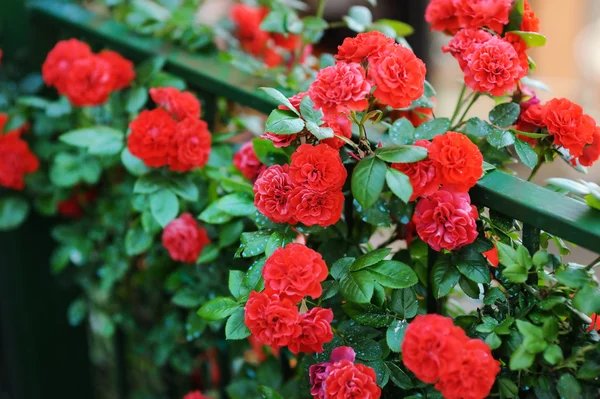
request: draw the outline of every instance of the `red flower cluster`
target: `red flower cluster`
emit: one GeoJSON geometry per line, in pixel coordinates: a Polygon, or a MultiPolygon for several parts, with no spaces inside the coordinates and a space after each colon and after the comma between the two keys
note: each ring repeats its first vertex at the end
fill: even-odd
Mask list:
{"type": "Polygon", "coordinates": [[[3,133],[4,128],[8,120],[8,115],[2,113],[0,116],[0,187],[11,188],[17,190],[22,190],[25,186],[24,175],[34,173],[39,168],[39,161],[35,154],[29,148],[28,143],[20,137],[28,128],[28,123],[14,130],[3,133]]]}
{"type": "Polygon", "coordinates": [[[454,326],[452,319],[433,314],[417,316],[410,324],[406,331],[402,345],[403,363],[421,380],[430,384],[436,383],[435,388],[441,391],[445,399],[482,399],[487,397],[500,370],[499,362],[493,358],[490,347],[480,340],[468,338],[461,328],[454,326]]]}
{"type": "Polygon", "coordinates": [[[376,383],[376,375],[374,370],[366,365],[354,363],[355,357],[355,353],[353,349],[349,347],[338,347],[332,351],[330,358],[330,362],[319,363],[311,366],[309,370],[311,386],[311,395],[316,399],[351,399],[355,398],[368,399],[377,399],[381,397],[381,390],[376,383]]]}
{"type": "Polygon", "coordinates": [[[57,208],[59,214],[65,217],[73,218],[77,219],[82,217],[84,213],[84,207],[94,200],[96,198],[97,194],[96,190],[93,189],[85,191],[75,188],[72,193],[71,197],[58,203],[57,208]]]}
{"type": "MultiPolygon", "coordinates": [[[[232,7],[230,15],[231,20],[237,25],[237,36],[241,43],[243,49],[254,56],[261,58],[270,69],[284,63],[284,55],[295,56],[294,52],[301,44],[301,36],[291,34],[285,35],[263,31],[260,26],[265,17],[269,14],[269,7],[254,7],[243,4],[237,4],[232,7]]],[[[310,53],[310,47],[307,52],[310,53]]],[[[304,58],[307,54],[302,55],[304,58]]]]}
{"type": "Polygon", "coordinates": [[[276,223],[284,223],[295,224],[300,222],[308,226],[314,225],[327,226],[334,224],[340,219],[344,200],[342,189],[347,176],[347,172],[342,163],[338,152],[325,144],[313,145],[305,144],[300,146],[292,156],[290,165],[281,166],[277,165],[269,167],[259,176],[254,185],[255,203],[260,212],[276,223]]]}
{"type": "Polygon", "coordinates": [[[301,244],[292,243],[283,248],[277,249],[267,260],[262,271],[265,282],[265,292],[261,293],[253,292],[246,306],[245,323],[259,342],[277,348],[288,346],[293,353],[310,353],[323,351],[323,345],[334,338],[330,324],[333,319],[333,312],[329,309],[315,308],[300,315],[296,304],[308,295],[315,299],[322,294],[321,283],[327,278],[328,272],[327,266],[319,253],[301,244]]]}
{"type": "Polygon", "coordinates": [[[251,180],[255,180],[261,172],[265,169],[265,165],[262,164],[256,155],[253,146],[252,142],[248,142],[242,146],[240,150],[237,151],[233,158],[233,164],[247,179],[251,180]]]}
{"type": "Polygon", "coordinates": [[[182,92],[175,88],[162,88],[150,89],[150,94],[153,100],[161,107],[150,111],[145,110],[129,125],[131,133],[128,137],[128,147],[131,153],[142,160],[147,166],[156,167],[169,166],[171,170],[186,172],[198,167],[202,167],[208,162],[211,145],[211,136],[206,123],[200,119],[200,105],[197,99],[189,92],[182,92]]]}
{"type": "Polygon", "coordinates": [[[94,106],[103,104],[107,101],[111,93],[129,86],[135,77],[134,64],[114,51],[103,51],[97,54],[93,53],[87,44],[75,39],[71,39],[58,42],[48,55],[42,67],[42,72],[45,83],[50,86],[54,86],[60,94],[65,95],[74,106],[94,106]]]}
{"type": "Polygon", "coordinates": [[[528,0],[524,0],[524,12],[522,21],[520,27],[521,31],[540,33],[540,21],[533,10],[532,10],[528,0]]]}
{"type": "MultiPolygon", "coordinates": [[[[407,175],[413,188],[413,193],[409,200],[414,201],[418,198],[424,196],[428,196],[434,193],[438,190],[441,183],[441,179],[437,170],[433,159],[430,155],[428,158],[418,162],[408,163],[393,163],[391,166],[407,175]]],[[[426,140],[418,140],[413,145],[427,148],[428,152],[432,146],[432,143],[426,140]]]]}
{"type": "Polygon", "coordinates": [[[197,391],[190,392],[183,397],[183,399],[210,399],[210,398],[202,394],[200,391],[196,390],[197,391]]]}
{"type": "Polygon", "coordinates": [[[191,214],[185,213],[179,217],[171,221],[165,228],[162,235],[162,241],[163,245],[168,251],[171,258],[175,261],[190,263],[195,263],[206,245],[210,243],[206,230],[198,226],[198,224],[191,214]]]}

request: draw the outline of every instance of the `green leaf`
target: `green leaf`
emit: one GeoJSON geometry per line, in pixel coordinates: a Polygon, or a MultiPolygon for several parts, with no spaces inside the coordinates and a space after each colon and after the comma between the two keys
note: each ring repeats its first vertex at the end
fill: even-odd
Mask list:
{"type": "Polygon", "coordinates": [[[515,137],[510,131],[494,128],[490,134],[486,138],[489,144],[494,147],[498,149],[512,145],[515,141],[515,137]]]}
{"type": "Polygon", "coordinates": [[[324,116],[323,112],[319,109],[315,109],[314,103],[309,96],[305,96],[301,101],[300,106],[300,111],[303,118],[308,122],[312,122],[318,126],[322,125],[324,116]]]}
{"type": "Polygon", "coordinates": [[[128,256],[133,256],[138,255],[142,253],[148,249],[152,244],[152,238],[139,224],[127,230],[125,238],[125,246],[126,252],[128,256]]]}
{"type": "Polygon", "coordinates": [[[220,250],[219,246],[213,243],[210,243],[204,247],[197,260],[196,259],[196,264],[201,264],[213,262],[219,256],[220,250]]]}
{"type": "Polygon", "coordinates": [[[148,89],[145,87],[137,87],[130,89],[126,97],[126,103],[125,108],[128,113],[137,113],[143,108],[146,103],[148,99],[148,89]]]}
{"type": "Polygon", "coordinates": [[[355,259],[356,258],[346,257],[338,260],[333,264],[330,270],[331,274],[334,279],[339,280],[349,273],[351,265],[354,263],[355,259]]]}
{"type": "Polygon", "coordinates": [[[268,95],[279,103],[287,107],[290,111],[294,112],[297,116],[301,116],[299,112],[296,108],[294,108],[292,104],[287,97],[277,90],[273,88],[265,87],[261,87],[258,89],[264,91],[268,95]]]}
{"type": "Polygon", "coordinates": [[[496,333],[492,332],[486,337],[485,342],[492,350],[494,350],[500,347],[502,343],[502,341],[498,335],[496,333]]]}
{"type": "Polygon", "coordinates": [[[587,286],[579,290],[578,291],[573,299],[573,306],[578,310],[587,315],[594,314],[592,313],[600,314],[600,291],[598,288],[587,286]]]}
{"type": "Polygon", "coordinates": [[[524,40],[528,47],[543,47],[546,43],[546,38],[545,36],[535,32],[529,32],[514,30],[507,33],[512,33],[518,35],[524,40]]]}
{"type": "Polygon", "coordinates": [[[340,281],[340,291],[346,300],[353,302],[358,303],[368,303],[373,295],[374,287],[374,282],[369,272],[363,270],[356,272],[351,272],[344,275],[340,281]]]}
{"type": "Polygon", "coordinates": [[[74,327],[80,325],[85,318],[88,312],[88,308],[86,300],[81,299],[77,299],[70,304],[67,311],[68,320],[70,326],[74,327]]]}
{"type": "Polygon", "coordinates": [[[590,281],[591,277],[588,272],[584,268],[580,267],[569,266],[569,267],[558,270],[555,274],[556,279],[561,283],[571,288],[579,288],[584,286],[590,281]]]}
{"type": "Polygon", "coordinates": [[[241,288],[243,279],[244,279],[245,273],[241,271],[237,270],[230,270],[228,282],[228,287],[230,291],[234,298],[239,298],[241,288]]]}
{"type": "Polygon", "coordinates": [[[590,193],[590,189],[585,185],[566,178],[551,178],[546,180],[547,183],[551,185],[567,191],[571,192],[580,196],[586,195],[590,193]]]}
{"type": "Polygon", "coordinates": [[[535,354],[541,352],[548,346],[544,338],[544,334],[543,329],[530,323],[523,320],[516,320],[517,327],[519,331],[523,336],[524,339],[522,345],[527,352],[535,354]]]}
{"type": "Polygon", "coordinates": [[[433,276],[432,285],[435,298],[440,298],[449,294],[453,287],[458,283],[460,276],[458,269],[452,263],[445,261],[441,261],[436,263],[432,271],[433,276]]]}
{"type": "Polygon", "coordinates": [[[169,189],[169,185],[165,179],[161,176],[156,174],[144,174],[137,179],[134,186],[134,194],[151,194],[156,192],[162,189],[169,189]]]}
{"type": "Polygon", "coordinates": [[[352,177],[352,193],[356,199],[363,208],[370,208],[378,199],[383,189],[385,182],[385,177],[387,168],[385,163],[377,158],[370,156],[360,161],[355,168],[352,177]]]}
{"type": "Polygon", "coordinates": [[[520,370],[529,368],[533,363],[535,359],[535,355],[530,353],[525,350],[523,346],[521,346],[513,352],[511,356],[509,365],[511,370],[520,370]]]}
{"type": "Polygon", "coordinates": [[[478,137],[485,137],[489,135],[493,131],[493,127],[486,122],[477,117],[473,117],[467,121],[466,126],[466,133],[473,136],[478,137]]]}
{"type": "Polygon", "coordinates": [[[378,24],[382,24],[391,27],[395,32],[397,37],[405,37],[414,34],[414,28],[408,24],[400,21],[388,19],[380,19],[375,22],[378,24]]]}
{"type": "Polygon", "coordinates": [[[259,390],[262,399],[285,399],[280,394],[273,389],[269,387],[265,386],[259,386],[258,390],[259,390]]]}
{"type": "Polygon", "coordinates": [[[552,345],[548,347],[544,350],[543,356],[544,358],[549,364],[554,365],[563,360],[563,356],[562,349],[557,345],[552,345]]]}
{"type": "Polygon", "coordinates": [[[136,81],[143,85],[147,83],[162,69],[166,62],[166,57],[158,56],[159,57],[154,57],[146,61],[139,65],[136,69],[136,81]]]}
{"type": "Polygon", "coordinates": [[[368,26],[373,23],[373,18],[371,12],[367,7],[361,6],[352,6],[349,10],[348,15],[343,17],[343,19],[347,24],[348,28],[356,32],[364,32],[368,26]]]}
{"type": "Polygon", "coordinates": [[[485,305],[492,305],[496,303],[496,301],[505,301],[506,297],[500,288],[496,287],[491,287],[485,296],[483,301],[485,305]]]}
{"type": "Polygon", "coordinates": [[[250,331],[244,322],[244,309],[239,308],[229,318],[226,323],[225,328],[226,340],[239,340],[244,339],[251,335],[250,331]]]}
{"type": "Polygon", "coordinates": [[[480,295],[480,291],[479,287],[477,283],[469,279],[464,276],[461,276],[459,280],[459,284],[464,293],[470,297],[474,299],[479,299],[480,295]]]}
{"type": "Polygon", "coordinates": [[[514,399],[518,398],[519,390],[516,384],[511,380],[507,378],[499,378],[498,383],[499,391],[501,399],[514,399]]]}
{"type": "Polygon", "coordinates": [[[206,303],[198,310],[197,314],[202,318],[209,321],[215,321],[223,319],[230,316],[238,310],[239,306],[232,298],[228,297],[218,297],[211,300],[206,303]]]}
{"type": "Polygon", "coordinates": [[[382,328],[388,326],[391,321],[391,317],[382,309],[370,303],[362,304],[348,302],[341,306],[345,313],[353,320],[362,325],[377,328],[382,328]]]}
{"type": "Polygon", "coordinates": [[[577,380],[572,374],[568,373],[563,373],[558,380],[557,385],[557,389],[561,399],[577,399],[582,398],[582,393],[581,386],[577,380]]]}
{"type": "Polygon", "coordinates": [[[450,126],[450,120],[447,118],[438,118],[422,123],[415,131],[415,140],[422,140],[420,139],[430,140],[439,135],[445,134],[449,130],[450,126]]]}
{"type": "MultiPolygon", "coordinates": [[[[319,140],[323,140],[334,137],[334,130],[328,127],[319,127],[316,123],[309,121],[306,122],[306,127],[309,132],[319,140]]],[[[309,97],[304,97],[307,98],[309,97]]]]}
{"type": "Polygon", "coordinates": [[[392,260],[388,261],[381,261],[373,267],[370,267],[368,270],[374,280],[378,282],[383,286],[388,288],[397,289],[412,287],[418,283],[418,278],[415,272],[407,265],[401,262],[392,260]]]}
{"type": "Polygon", "coordinates": [[[517,138],[514,143],[516,152],[520,159],[528,168],[533,169],[537,165],[538,161],[538,155],[529,144],[517,138]]]}
{"type": "Polygon", "coordinates": [[[382,355],[382,349],[378,342],[370,338],[364,338],[353,344],[352,346],[356,353],[356,358],[366,361],[372,361],[376,360],[381,359],[382,355]]]}
{"type": "Polygon", "coordinates": [[[389,134],[391,139],[394,144],[399,145],[404,145],[411,144],[415,141],[414,139],[415,129],[411,122],[407,118],[403,118],[396,120],[389,130],[389,134]]]}
{"type": "Polygon", "coordinates": [[[285,151],[280,148],[276,148],[271,140],[257,138],[252,141],[254,150],[257,157],[262,163],[268,166],[276,165],[277,164],[281,165],[285,164],[289,162],[289,157],[285,151]]]}
{"type": "Polygon", "coordinates": [[[120,152],[124,145],[124,136],[122,132],[107,126],[94,126],[94,127],[78,129],[62,134],[59,138],[60,141],[73,146],[81,148],[86,148],[90,154],[97,155],[114,155],[120,152]]]}
{"type": "Polygon", "coordinates": [[[246,232],[241,235],[241,244],[235,256],[248,257],[252,257],[257,256],[265,252],[266,246],[271,235],[271,232],[263,230],[264,231],[250,232],[246,232]]]}
{"type": "Polygon", "coordinates": [[[265,131],[271,133],[283,135],[296,134],[302,131],[305,126],[304,120],[298,117],[294,112],[276,109],[271,112],[265,124],[265,131]]]}
{"type": "MultiPolygon", "coordinates": [[[[394,384],[400,388],[405,390],[409,390],[415,388],[410,378],[399,366],[392,362],[388,361],[385,363],[388,368],[390,372],[390,378],[394,384]]],[[[407,396],[405,396],[405,399],[410,398],[407,396]]]]}
{"type": "Polygon", "coordinates": [[[515,123],[519,116],[520,112],[520,106],[516,103],[511,102],[509,103],[503,103],[498,105],[492,109],[489,114],[489,118],[491,122],[495,125],[499,127],[504,128],[508,127],[515,123]]]}
{"type": "Polygon", "coordinates": [[[285,235],[277,231],[276,230],[269,238],[266,245],[265,249],[265,253],[268,258],[275,250],[283,247],[289,243],[293,242],[293,237],[288,236],[290,235],[285,235]]]}
{"type": "Polygon", "coordinates": [[[126,146],[121,153],[121,160],[126,169],[134,176],[140,176],[146,174],[151,170],[147,167],[142,160],[138,158],[131,154],[126,146]]]}
{"type": "Polygon", "coordinates": [[[172,192],[184,200],[192,202],[197,202],[199,197],[199,189],[189,175],[178,175],[170,178],[168,182],[170,188],[172,192]]]}
{"type": "Polygon", "coordinates": [[[247,194],[243,193],[233,193],[225,196],[221,198],[215,202],[216,206],[224,213],[228,214],[232,216],[248,216],[253,213],[256,209],[254,205],[253,197],[247,194]]]}
{"type": "Polygon", "coordinates": [[[413,288],[404,288],[404,289],[393,290],[390,305],[390,309],[394,312],[400,317],[406,319],[410,318],[415,317],[418,311],[418,300],[415,292],[413,288]]]}
{"type": "Polygon", "coordinates": [[[472,256],[468,258],[454,257],[456,266],[462,275],[471,280],[477,283],[486,284],[490,283],[491,279],[489,268],[487,262],[484,257],[480,255],[480,256],[476,258],[472,256]]]}
{"type": "Polygon", "coordinates": [[[416,162],[427,158],[427,149],[420,146],[402,145],[404,146],[389,146],[377,148],[375,154],[377,157],[387,162],[410,163],[416,162]]]}
{"type": "Polygon", "coordinates": [[[394,320],[389,326],[386,332],[386,341],[390,350],[397,353],[401,353],[401,347],[405,332],[409,325],[406,320],[394,320]]]}
{"type": "Polygon", "coordinates": [[[287,15],[285,10],[272,10],[262,21],[260,27],[261,30],[268,32],[283,33],[287,33],[286,24],[286,19],[287,15]]]}
{"type": "Polygon", "coordinates": [[[508,245],[501,242],[497,242],[497,246],[499,257],[499,262],[503,265],[507,266],[515,264],[519,264],[517,252],[513,247],[508,245]]]}
{"type": "Polygon", "coordinates": [[[201,304],[202,300],[198,292],[188,288],[184,288],[177,291],[175,295],[172,297],[171,302],[180,307],[187,308],[195,308],[201,304]]]}
{"type": "Polygon", "coordinates": [[[527,280],[528,274],[526,267],[520,264],[513,264],[506,267],[502,270],[502,274],[511,282],[516,283],[523,283],[527,280]]]}
{"type": "Polygon", "coordinates": [[[224,224],[230,222],[233,218],[233,216],[221,210],[220,206],[217,202],[213,202],[213,203],[203,210],[198,217],[201,220],[206,223],[215,225],[224,224]]]}
{"type": "Polygon", "coordinates": [[[30,207],[27,201],[22,198],[14,196],[8,196],[0,199],[0,231],[6,231],[18,227],[27,217],[29,213],[30,207]]]}
{"type": "Polygon", "coordinates": [[[179,212],[179,203],[176,196],[170,190],[162,189],[150,195],[150,207],[152,214],[157,222],[164,228],[170,221],[176,218],[179,212]]]}
{"type": "Polygon", "coordinates": [[[391,249],[387,248],[381,248],[366,253],[357,258],[352,264],[349,270],[352,271],[358,271],[368,267],[376,264],[381,261],[391,253],[391,249]]]}
{"type": "Polygon", "coordinates": [[[524,0],[515,1],[510,13],[509,18],[509,24],[505,27],[505,31],[518,30],[522,23],[524,12],[524,0]]]}

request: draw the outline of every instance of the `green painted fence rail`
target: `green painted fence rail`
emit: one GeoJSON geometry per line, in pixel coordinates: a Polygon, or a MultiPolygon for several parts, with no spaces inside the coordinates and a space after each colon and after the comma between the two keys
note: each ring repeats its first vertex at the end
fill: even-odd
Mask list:
{"type": "MultiPolygon", "coordinates": [[[[224,97],[267,114],[277,105],[255,88],[269,84],[239,70],[214,56],[191,54],[159,40],[142,37],[132,32],[123,24],[99,16],[76,5],[41,2],[34,2],[29,5],[33,26],[37,29],[59,30],[64,34],[83,37],[90,42],[107,46],[120,51],[137,61],[156,55],[163,55],[167,61],[164,69],[187,81],[190,86],[209,98],[216,96],[224,97]]],[[[556,235],[568,241],[596,252],[600,252],[600,211],[595,210],[578,201],[501,172],[493,171],[482,178],[471,192],[474,202],[524,222],[526,234],[535,229],[543,230],[556,235]]],[[[534,240],[529,246],[531,250],[537,245],[534,240]]]]}

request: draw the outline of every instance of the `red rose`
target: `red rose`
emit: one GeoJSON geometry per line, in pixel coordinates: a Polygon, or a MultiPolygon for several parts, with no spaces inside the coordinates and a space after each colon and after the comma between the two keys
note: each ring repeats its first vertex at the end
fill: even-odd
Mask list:
{"type": "Polygon", "coordinates": [[[540,21],[535,12],[532,10],[528,0],[525,0],[524,5],[524,12],[522,21],[520,27],[521,31],[529,32],[533,32],[540,33],[540,21]]]}
{"type": "Polygon", "coordinates": [[[469,195],[465,193],[451,192],[443,189],[430,196],[419,200],[412,219],[415,224],[417,232],[420,238],[436,251],[443,249],[450,250],[455,250],[473,242],[478,235],[476,228],[476,221],[478,214],[476,207],[471,205],[469,195]]]}
{"type": "MultiPolygon", "coordinates": [[[[337,116],[326,120],[324,126],[332,129],[335,135],[336,135],[350,139],[352,136],[352,124],[350,120],[344,115],[339,115],[337,116]]],[[[343,147],[346,143],[342,140],[336,137],[333,138],[325,139],[320,142],[327,145],[334,149],[338,150],[343,147]]]]}
{"type": "Polygon", "coordinates": [[[22,127],[6,133],[2,135],[2,130],[9,117],[5,114],[0,114],[0,186],[17,190],[22,190],[25,186],[24,175],[34,173],[39,167],[39,161],[35,154],[30,150],[28,144],[19,136],[27,129],[27,124],[22,127]]]}
{"type": "Polygon", "coordinates": [[[450,53],[458,62],[460,67],[464,70],[468,63],[468,55],[472,53],[477,46],[488,41],[493,36],[485,30],[479,29],[468,28],[459,30],[456,34],[450,41],[447,46],[442,46],[442,51],[445,53],[450,53]]]}
{"type": "Polygon", "coordinates": [[[319,253],[301,244],[291,243],[285,247],[277,249],[267,260],[262,271],[265,282],[265,287],[272,290],[282,298],[287,298],[296,303],[300,302],[304,297],[309,296],[315,299],[321,295],[322,291],[321,283],[328,277],[328,270],[327,266],[319,253]]]}
{"type": "MultiPolygon", "coordinates": [[[[430,195],[437,191],[440,185],[440,180],[433,159],[427,157],[426,159],[412,163],[393,163],[391,166],[407,175],[413,188],[413,193],[408,201],[413,201],[418,197],[430,195]]],[[[419,140],[414,143],[414,145],[426,148],[430,148],[432,144],[426,140],[419,140]]]]}
{"type": "Polygon", "coordinates": [[[455,0],[456,13],[462,27],[466,27],[479,28],[486,27],[498,33],[502,33],[504,27],[509,21],[509,16],[512,5],[512,0],[455,0]]]}
{"type": "Polygon", "coordinates": [[[586,330],[588,332],[595,331],[593,330],[600,331],[600,320],[598,320],[598,316],[597,314],[593,314],[591,315],[590,316],[591,320],[591,324],[590,325],[586,330]]]}
{"type": "Polygon", "coordinates": [[[466,55],[468,61],[466,66],[463,68],[465,83],[472,89],[479,92],[489,93],[495,96],[502,96],[507,92],[512,91],[518,80],[525,76],[527,71],[521,66],[519,56],[513,46],[503,39],[494,36],[486,42],[476,47],[466,55]]]}
{"type": "Polygon", "coordinates": [[[114,78],[113,83],[113,90],[120,90],[129,86],[135,78],[136,74],[134,68],[134,64],[120,55],[119,53],[113,51],[105,50],[98,53],[98,57],[108,62],[111,66],[111,72],[114,78]]]}
{"type": "Polygon", "coordinates": [[[190,392],[183,397],[183,399],[211,399],[208,397],[203,395],[200,391],[196,390],[197,391],[190,392]]]}
{"type": "Polygon", "coordinates": [[[131,153],[142,160],[147,166],[154,167],[160,167],[168,164],[171,139],[176,132],[177,123],[165,109],[158,108],[151,111],[146,110],[142,111],[136,119],[130,123],[129,127],[131,132],[128,138],[128,148],[131,153]]]}
{"type": "Polygon", "coordinates": [[[115,81],[112,71],[111,64],[97,56],[93,55],[88,57],[79,59],[72,63],[68,72],[63,79],[65,86],[62,93],[66,96],[73,105],[81,107],[86,106],[95,106],[103,104],[107,101],[114,87],[115,81]]]}
{"type": "Polygon", "coordinates": [[[345,38],[342,45],[338,46],[338,52],[335,58],[339,60],[347,62],[360,63],[367,60],[371,57],[379,55],[386,52],[387,50],[395,45],[395,40],[378,31],[370,31],[372,32],[360,33],[354,38],[350,37],[345,38]]]}
{"type": "Polygon", "coordinates": [[[378,399],[381,395],[381,390],[376,383],[376,375],[374,369],[362,364],[355,364],[346,359],[333,364],[329,369],[330,373],[325,382],[325,399],[378,399]]]}
{"type": "Polygon", "coordinates": [[[583,166],[590,166],[597,161],[600,157],[600,127],[596,126],[594,133],[593,138],[593,143],[583,148],[583,153],[578,159],[579,163],[583,166]]]}
{"type": "MultiPolygon", "coordinates": [[[[293,107],[298,111],[300,111],[300,106],[302,99],[308,95],[308,92],[300,92],[296,94],[289,98],[289,100],[293,107]]],[[[284,105],[280,105],[279,104],[278,109],[285,110],[289,110],[289,108],[284,105]]]]}
{"type": "Polygon", "coordinates": [[[529,70],[529,59],[527,53],[527,44],[519,35],[509,32],[505,34],[504,40],[505,40],[512,45],[516,52],[518,56],[520,65],[522,67],[526,75],[529,70]]]}
{"type": "Polygon", "coordinates": [[[316,79],[309,88],[308,93],[316,108],[321,108],[325,115],[333,116],[350,111],[363,111],[367,109],[368,105],[368,101],[366,97],[369,93],[371,89],[371,84],[366,80],[365,71],[359,63],[338,63],[335,65],[323,69],[317,74],[316,79]]]}
{"type": "Polygon", "coordinates": [[[175,261],[190,263],[195,263],[206,245],[210,243],[206,230],[198,226],[197,222],[190,213],[185,213],[168,223],[163,232],[162,237],[163,246],[167,249],[171,258],[175,261]]]}
{"type": "Polygon", "coordinates": [[[567,99],[554,99],[548,102],[543,106],[542,115],[542,120],[548,131],[553,137],[555,145],[565,147],[573,157],[578,157],[582,155],[585,146],[592,143],[594,138],[595,126],[595,121],[583,112],[583,108],[567,99]]]}
{"type": "Polygon", "coordinates": [[[431,26],[431,30],[435,30],[445,32],[452,34],[456,33],[460,27],[460,26],[455,5],[455,0],[432,0],[428,5],[425,14],[425,19],[431,26]]]}
{"type": "Polygon", "coordinates": [[[403,361],[407,368],[413,372],[417,378],[429,384],[436,383],[449,366],[459,357],[462,345],[469,340],[463,330],[454,326],[452,319],[434,314],[418,315],[408,326],[402,344],[402,351],[403,361]]]}
{"type": "Polygon", "coordinates": [[[254,203],[258,210],[264,215],[276,223],[286,223],[295,224],[295,213],[290,204],[290,197],[294,187],[288,173],[289,167],[287,166],[273,165],[261,173],[254,184],[254,190],[255,196],[254,203]]]}
{"type": "Polygon", "coordinates": [[[315,307],[308,312],[300,315],[300,325],[302,329],[302,333],[298,338],[291,341],[288,347],[291,352],[295,354],[302,353],[323,353],[323,344],[330,342],[333,338],[333,332],[330,324],[334,318],[332,310],[315,307]]]}
{"type": "Polygon", "coordinates": [[[237,151],[233,158],[233,164],[247,179],[252,180],[256,179],[260,173],[264,168],[264,166],[257,157],[255,152],[253,146],[252,142],[248,142],[242,146],[240,150],[237,151]]]}
{"type": "Polygon", "coordinates": [[[368,77],[369,76],[376,88],[373,94],[381,103],[388,105],[393,108],[405,108],[410,106],[413,101],[421,97],[424,92],[424,84],[426,72],[425,64],[409,49],[400,45],[395,45],[389,49],[389,51],[372,58],[370,61],[368,77]]]}
{"type": "Polygon", "coordinates": [[[296,187],[292,192],[289,201],[289,205],[295,214],[296,220],[307,226],[318,225],[324,227],[332,225],[338,222],[341,217],[345,197],[341,191],[316,191],[303,187],[296,187]]]}
{"type": "Polygon", "coordinates": [[[308,144],[302,144],[292,155],[289,170],[289,174],[292,181],[297,185],[316,190],[341,190],[346,180],[347,172],[343,165],[338,151],[333,149],[327,145],[321,144],[315,146],[308,144]]]}
{"type": "Polygon", "coordinates": [[[280,47],[290,52],[294,52],[298,48],[301,46],[302,41],[300,35],[290,34],[285,35],[276,33],[272,35],[276,46],[280,47]]]}
{"type": "MultiPolygon", "coordinates": [[[[515,126],[517,130],[524,132],[535,133],[539,131],[544,125],[542,118],[542,113],[543,107],[539,104],[540,100],[534,97],[532,99],[520,104],[521,112],[515,126]]],[[[537,143],[537,139],[518,134],[517,137],[521,140],[526,142],[534,148],[537,143]]]]}
{"type": "MultiPolygon", "coordinates": [[[[392,121],[395,121],[400,119],[405,118],[415,127],[419,126],[423,123],[432,119],[433,119],[433,108],[418,107],[416,108],[404,111],[400,110],[393,110],[389,115],[392,121]]],[[[436,102],[436,98],[432,96],[431,100],[435,103],[436,102]]]]}
{"type": "Polygon", "coordinates": [[[72,197],[65,200],[59,202],[57,206],[57,210],[60,215],[69,218],[73,218],[77,219],[83,217],[83,209],[75,197],[72,197]]]}
{"type": "Polygon", "coordinates": [[[231,20],[237,25],[237,35],[241,41],[245,41],[252,40],[256,34],[256,33],[260,31],[260,25],[265,16],[270,12],[269,7],[254,7],[243,4],[236,4],[231,8],[230,15],[231,20]]]}
{"type": "Polygon", "coordinates": [[[259,293],[254,290],[250,295],[245,308],[245,323],[251,332],[261,343],[276,348],[284,347],[301,335],[302,329],[299,323],[300,317],[298,310],[295,304],[288,299],[282,299],[276,294],[259,293]]]}
{"type": "Polygon", "coordinates": [[[58,42],[48,54],[42,66],[42,73],[44,81],[48,86],[54,86],[60,93],[64,93],[66,86],[65,78],[70,72],[72,65],[76,60],[88,58],[93,56],[91,49],[87,44],[76,39],[70,39],[58,42]]]}
{"type": "Polygon", "coordinates": [[[202,167],[208,162],[211,149],[211,137],[207,123],[201,120],[189,117],[185,119],[177,124],[175,134],[171,140],[169,161],[170,169],[174,171],[181,171],[185,172],[197,167],[202,167]]]}
{"type": "Polygon", "coordinates": [[[191,93],[186,91],[183,92],[173,87],[166,87],[164,88],[153,88],[149,90],[150,95],[153,101],[158,105],[163,107],[178,120],[181,121],[187,118],[200,119],[201,108],[200,104],[196,97],[191,93]]]}
{"type": "Polygon", "coordinates": [[[432,145],[428,147],[429,158],[432,159],[436,168],[440,179],[440,183],[445,186],[454,186],[456,190],[465,192],[475,185],[483,173],[483,157],[477,146],[471,142],[467,136],[460,133],[450,131],[443,135],[437,136],[433,139],[432,145]]]}
{"type": "Polygon", "coordinates": [[[277,148],[287,147],[297,138],[297,134],[278,134],[266,132],[259,138],[266,139],[272,141],[274,146],[277,148]]]}
{"type": "Polygon", "coordinates": [[[342,346],[344,347],[338,347],[332,350],[329,362],[320,363],[310,366],[309,371],[311,387],[311,391],[310,392],[313,397],[317,399],[326,399],[325,383],[330,373],[331,367],[334,363],[340,362],[344,360],[354,363],[356,352],[350,347],[342,346]]]}
{"type": "Polygon", "coordinates": [[[263,61],[268,68],[274,68],[280,65],[284,62],[284,58],[282,54],[276,49],[271,48],[267,48],[264,50],[263,57],[263,61]]]}
{"type": "Polygon", "coordinates": [[[488,261],[492,267],[497,267],[499,263],[499,255],[497,247],[495,241],[494,244],[494,248],[492,248],[492,249],[482,253],[488,261]]]}
{"type": "Polygon", "coordinates": [[[471,339],[462,345],[462,349],[459,355],[454,358],[447,369],[443,370],[440,376],[440,379],[435,386],[442,394],[447,399],[480,399],[487,398],[495,381],[496,376],[500,370],[500,363],[493,358],[490,347],[482,341],[477,339],[471,339]]]}

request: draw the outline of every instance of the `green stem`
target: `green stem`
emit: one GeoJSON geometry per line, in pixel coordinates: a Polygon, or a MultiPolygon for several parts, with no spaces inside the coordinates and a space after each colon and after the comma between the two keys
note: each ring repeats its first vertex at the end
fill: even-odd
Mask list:
{"type": "Polygon", "coordinates": [[[318,18],[323,18],[325,9],[325,7],[327,0],[319,0],[316,16],[318,18]]]}
{"type": "Polygon", "coordinates": [[[600,257],[598,257],[598,258],[588,265],[585,269],[589,271],[590,270],[594,268],[596,266],[600,265],[600,257]]]}
{"type": "Polygon", "coordinates": [[[533,169],[527,181],[531,182],[536,175],[539,170],[543,164],[544,162],[543,158],[540,157],[539,161],[533,169]]]}
{"type": "Polygon", "coordinates": [[[346,27],[347,25],[345,21],[339,21],[335,22],[332,22],[328,24],[328,28],[339,28],[346,27]]]}
{"type": "Polygon", "coordinates": [[[451,118],[451,124],[453,124],[463,104],[463,98],[466,91],[466,84],[463,84],[460,93],[455,109],[451,118]]]}
{"type": "Polygon", "coordinates": [[[451,129],[453,130],[462,125],[463,122],[468,113],[472,107],[480,97],[481,93],[477,92],[473,97],[466,108],[461,116],[458,121],[458,124],[452,128],[451,129]]]}

